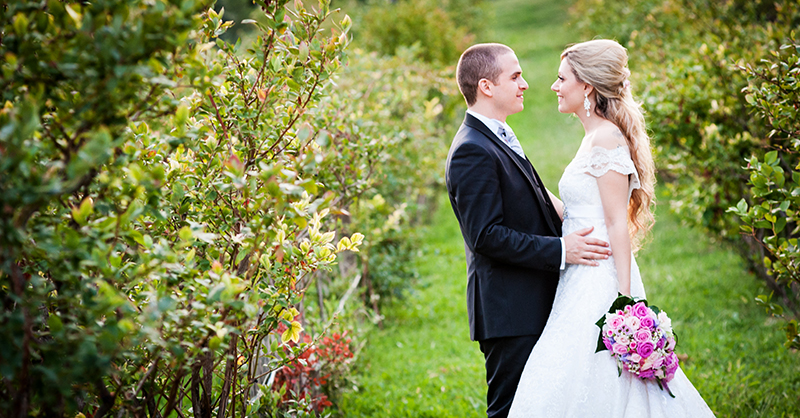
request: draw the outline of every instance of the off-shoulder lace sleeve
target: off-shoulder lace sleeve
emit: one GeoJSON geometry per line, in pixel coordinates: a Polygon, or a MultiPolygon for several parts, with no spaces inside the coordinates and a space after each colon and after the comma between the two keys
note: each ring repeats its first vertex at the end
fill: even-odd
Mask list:
{"type": "Polygon", "coordinates": [[[610,150],[596,145],[587,156],[582,160],[581,170],[595,177],[599,177],[605,174],[610,170],[629,176],[629,196],[634,189],[641,188],[639,177],[627,147],[619,146],[610,150]]]}

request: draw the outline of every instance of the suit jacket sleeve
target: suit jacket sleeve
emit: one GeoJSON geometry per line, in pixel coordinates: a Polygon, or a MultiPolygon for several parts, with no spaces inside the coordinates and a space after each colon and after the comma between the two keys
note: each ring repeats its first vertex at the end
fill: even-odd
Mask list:
{"type": "MultiPolygon", "coordinates": [[[[451,196],[461,224],[461,228],[467,245],[473,252],[507,264],[542,270],[558,270],[560,266],[562,245],[558,237],[535,235],[518,231],[505,226],[499,172],[503,169],[487,150],[475,143],[462,143],[451,155],[448,177],[451,196]]],[[[539,216],[536,212],[528,214],[524,213],[515,213],[511,216],[539,216]]]]}

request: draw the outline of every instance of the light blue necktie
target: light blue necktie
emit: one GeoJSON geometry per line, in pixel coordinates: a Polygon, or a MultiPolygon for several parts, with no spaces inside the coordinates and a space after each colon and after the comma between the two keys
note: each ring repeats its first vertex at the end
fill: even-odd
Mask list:
{"type": "Polygon", "coordinates": [[[518,140],[513,133],[505,130],[503,126],[498,127],[498,136],[503,139],[512,150],[519,155],[524,158],[525,158],[524,152],[518,140]]]}

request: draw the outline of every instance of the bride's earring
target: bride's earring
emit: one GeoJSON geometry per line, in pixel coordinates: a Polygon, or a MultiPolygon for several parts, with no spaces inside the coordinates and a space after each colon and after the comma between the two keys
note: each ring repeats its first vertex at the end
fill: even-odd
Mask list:
{"type": "Polygon", "coordinates": [[[585,93],[585,97],[583,105],[584,105],[584,109],[586,110],[586,116],[589,117],[590,117],[590,113],[591,105],[590,101],[588,99],[588,93],[585,93]]]}

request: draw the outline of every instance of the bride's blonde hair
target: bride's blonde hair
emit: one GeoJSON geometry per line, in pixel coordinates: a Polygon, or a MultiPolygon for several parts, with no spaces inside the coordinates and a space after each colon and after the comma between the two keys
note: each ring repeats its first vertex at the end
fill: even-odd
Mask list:
{"type": "Polygon", "coordinates": [[[569,46],[561,55],[562,60],[566,59],[578,80],[594,87],[596,102],[594,113],[614,123],[624,135],[642,187],[633,191],[628,208],[629,226],[633,248],[637,248],[652,227],[654,220],[652,209],[654,202],[655,168],[641,105],[633,99],[628,80],[630,73],[627,67],[628,58],[624,47],[612,40],[593,40],[569,46]]]}

